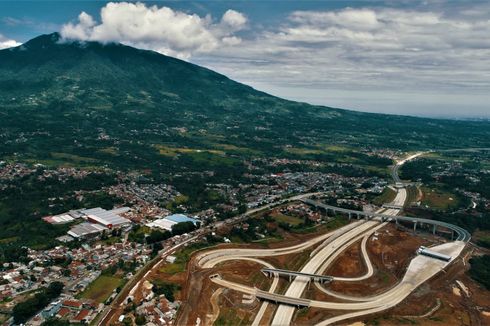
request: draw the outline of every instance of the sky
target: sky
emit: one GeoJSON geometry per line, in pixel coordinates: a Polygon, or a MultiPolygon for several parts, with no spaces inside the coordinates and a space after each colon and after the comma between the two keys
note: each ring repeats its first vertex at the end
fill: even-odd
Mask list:
{"type": "Polygon", "coordinates": [[[217,1],[143,1],[139,2],[73,1],[0,1],[0,49],[19,45],[38,35],[58,31],[66,39],[118,42],[155,51],[207,67],[258,89],[280,97],[315,104],[371,112],[437,117],[490,119],[490,1],[415,0],[353,1],[217,1]]]}

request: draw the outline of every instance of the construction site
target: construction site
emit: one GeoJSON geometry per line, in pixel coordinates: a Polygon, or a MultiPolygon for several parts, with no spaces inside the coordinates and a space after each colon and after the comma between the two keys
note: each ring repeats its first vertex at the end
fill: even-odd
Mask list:
{"type": "MultiPolygon", "coordinates": [[[[181,325],[361,325],[368,323],[387,325],[422,322],[436,325],[441,322],[463,325],[484,325],[490,323],[490,312],[481,307],[489,307],[490,299],[478,293],[478,285],[464,274],[467,257],[471,254],[470,235],[466,230],[451,224],[402,215],[407,195],[406,186],[397,180],[395,199],[375,212],[358,211],[326,205],[317,198],[300,198],[296,201],[308,205],[320,214],[322,220],[312,233],[283,232],[281,241],[254,242],[241,244],[228,243],[192,252],[184,269],[175,271],[163,265],[148,272],[147,282],[156,283],[165,280],[179,285],[178,298],[182,303],[178,310],[175,323],[181,325]],[[339,225],[329,222],[342,218],[346,222],[339,225]]],[[[136,293],[135,303],[144,298],[144,283],[136,293]]],[[[262,218],[265,211],[260,211],[249,218],[262,218]]],[[[393,169],[395,175],[400,165],[412,157],[397,163],[393,169]]],[[[219,232],[226,234],[230,231],[224,226],[219,232]]]]}

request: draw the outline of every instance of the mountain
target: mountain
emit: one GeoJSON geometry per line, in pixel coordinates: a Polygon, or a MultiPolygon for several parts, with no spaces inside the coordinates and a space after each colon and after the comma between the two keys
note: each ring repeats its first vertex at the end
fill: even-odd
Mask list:
{"type": "Polygon", "coordinates": [[[21,46],[0,51],[0,154],[2,158],[54,164],[67,163],[77,165],[111,165],[123,168],[145,168],[166,171],[195,168],[207,169],[238,164],[240,157],[269,156],[334,160],[338,159],[338,148],[350,152],[349,161],[362,160],[356,152],[364,148],[388,148],[404,150],[461,147],[490,147],[490,123],[484,122],[441,120],[363,113],[287,101],[256,90],[203,67],[153,52],[113,43],[64,41],[58,33],[36,37],[21,46]]]}

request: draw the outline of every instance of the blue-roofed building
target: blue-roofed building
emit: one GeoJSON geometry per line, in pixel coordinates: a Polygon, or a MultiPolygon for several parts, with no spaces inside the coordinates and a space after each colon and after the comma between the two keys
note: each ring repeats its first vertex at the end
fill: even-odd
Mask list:
{"type": "Polygon", "coordinates": [[[167,216],[165,219],[169,220],[176,223],[187,222],[191,222],[195,224],[196,225],[198,221],[198,220],[189,217],[183,214],[172,214],[174,215],[167,216]]]}
{"type": "Polygon", "coordinates": [[[61,304],[59,301],[51,304],[41,312],[42,317],[46,319],[50,318],[56,315],[61,308],[61,304]]]}

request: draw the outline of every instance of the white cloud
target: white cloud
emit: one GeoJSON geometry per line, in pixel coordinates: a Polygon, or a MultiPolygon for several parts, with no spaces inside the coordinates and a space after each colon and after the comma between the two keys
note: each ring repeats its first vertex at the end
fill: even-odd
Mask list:
{"type": "Polygon", "coordinates": [[[78,22],[64,25],[61,32],[64,37],[84,40],[115,41],[187,59],[223,73],[237,80],[272,91],[277,95],[297,99],[317,98],[316,103],[361,108],[391,112],[415,113],[417,100],[413,95],[430,92],[430,101],[419,101],[420,110],[428,110],[428,103],[436,103],[437,97],[441,98],[441,110],[445,110],[449,104],[475,106],[472,110],[489,114],[484,99],[490,99],[490,6],[453,3],[449,6],[439,4],[400,9],[378,6],[371,8],[346,8],[339,10],[313,11],[294,11],[281,24],[269,26],[260,22],[251,22],[241,13],[230,9],[220,18],[178,11],[165,7],[150,6],[140,3],[119,2],[106,4],[101,10],[99,22],[85,13],[80,14],[78,22]],[[343,103],[337,96],[333,102],[328,100],[335,94],[363,94],[354,100],[351,95],[345,97],[343,103]],[[239,33],[247,28],[247,33],[239,33]]]}
{"type": "Polygon", "coordinates": [[[335,11],[294,11],[280,26],[257,33],[255,37],[242,40],[240,48],[219,48],[210,55],[194,57],[194,61],[224,73],[233,78],[285,97],[302,100],[309,98],[314,102],[349,107],[363,108],[361,101],[345,97],[343,102],[329,100],[324,94],[332,95],[332,91],[341,94],[377,94],[366,98],[364,109],[423,114],[443,114],[450,106],[446,99],[450,99],[455,113],[457,105],[464,114],[476,113],[489,116],[488,105],[481,99],[486,98],[490,102],[490,10],[479,16],[445,12],[440,9],[412,10],[383,8],[369,9],[346,9],[335,11]],[[431,101],[420,102],[419,112],[413,94],[422,94],[430,92],[431,101]],[[428,108],[429,103],[434,106],[439,96],[441,105],[438,112],[428,108]],[[384,102],[380,94],[390,94],[384,102]],[[399,101],[394,100],[398,95],[399,101]]]}
{"type": "Polygon", "coordinates": [[[190,14],[174,10],[168,7],[148,6],[142,3],[133,3],[119,2],[117,3],[109,3],[101,9],[101,23],[96,23],[92,17],[84,12],[81,13],[76,24],[70,23],[64,25],[61,31],[62,36],[67,39],[88,40],[107,42],[114,41],[158,51],[162,53],[177,56],[181,58],[188,58],[195,53],[209,52],[216,49],[222,45],[234,45],[240,43],[240,38],[233,34],[246,26],[247,18],[242,14],[233,10],[229,10],[222,16],[221,21],[215,22],[211,16],[201,17],[195,14],[190,14]]]}
{"type": "Polygon", "coordinates": [[[2,49],[14,47],[21,45],[23,43],[20,43],[14,40],[10,39],[7,38],[0,34],[0,49],[2,49]]]}
{"type": "Polygon", "coordinates": [[[247,22],[247,18],[241,13],[231,9],[226,11],[222,18],[222,22],[235,30],[239,30],[243,28],[246,24],[247,22]]]}

